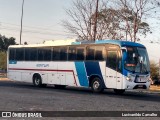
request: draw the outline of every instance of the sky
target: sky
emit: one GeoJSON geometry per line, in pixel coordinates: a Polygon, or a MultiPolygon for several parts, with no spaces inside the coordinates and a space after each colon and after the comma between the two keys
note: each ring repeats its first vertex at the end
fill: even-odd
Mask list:
{"type": "MultiPolygon", "coordinates": [[[[72,1],[73,0],[25,0],[24,3],[23,25],[22,42],[23,44],[26,40],[29,44],[36,43],[41,43],[45,40],[62,39],[66,39],[71,36],[67,34],[64,29],[62,25],[62,20],[67,19],[67,16],[65,10],[66,9],[70,8],[72,1]]],[[[0,0],[0,34],[4,35],[7,37],[14,37],[16,38],[16,42],[19,43],[20,37],[21,14],[22,12],[22,1],[24,0],[0,0]]]]}
{"type": "MultiPolygon", "coordinates": [[[[74,37],[66,32],[66,31],[62,25],[62,20],[68,19],[68,17],[66,14],[65,9],[68,9],[72,7],[72,0],[24,0],[24,5],[23,23],[22,44],[26,42],[29,44],[42,43],[42,42],[47,40],[68,39],[73,39],[74,37]]],[[[1,35],[5,35],[7,37],[12,37],[16,38],[16,41],[19,45],[20,37],[20,33],[22,2],[23,0],[0,0],[0,33],[1,35]]],[[[160,20],[156,20],[152,18],[148,17],[146,20],[150,25],[151,29],[153,33],[148,35],[147,36],[146,38],[142,38],[142,43],[146,45],[149,51],[150,56],[158,61],[158,58],[160,58],[160,49],[159,51],[160,41],[160,33],[159,35],[160,27],[160,20]],[[146,40],[149,43],[151,42],[149,41],[154,41],[156,47],[155,48],[153,44],[146,44],[146,40]],[[158,54],[155,53],[159,52],[158,54]]]]}
{"type": "MultiPolygon", "coordinates": [[[[25,0],[24,5],[23,24],[22,43],[27,42],[28,44],[41,43],[45,40],[67,39],[73,39],[74,37],[66,32],[66,31],[62,25],[62,20],[64,20],[68,19],[68,17],[65,11],[65,9],[67,9],[71,8],[72,2],[74,0],[25,0]]],[[[20,39],[20,33],[22,2],[24,0],[0,0],[0,33],[1,35],[5,35],[7,37],[14,37],[16,38],[16,42],[19,43],[20,39]]],[[[148,35],[147,38],[142,38],[142,40],[148,39],[146,40],[150,41],[156,41],[160,39],[159,30],[160,32],[160,22],[155,20],[151,18],[147,18],[146,21],[150,23],[153,33],[148,35]]]]}

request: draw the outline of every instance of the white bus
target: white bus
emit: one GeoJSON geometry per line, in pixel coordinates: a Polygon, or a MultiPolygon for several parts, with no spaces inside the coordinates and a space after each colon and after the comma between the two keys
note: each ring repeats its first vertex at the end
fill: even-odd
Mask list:
{"type": "Polygon", "coordinates": [[[101,40],[93,42],[79,42],[71,40],[62,40],[60,41],[55,41],[48,43],[32,45],[17,45],[9,46],[8,51],[8,64],[7,70],[8,74],[8,78],[17,81],[32,83],[36,86],[44,86],[48,84],[52,84],[56,87],[74,86],[81,87],[90,87],[95,92],[100,92],[108,88],[114,89],[115,92],[121,94],[126,90],[139,89],[149,89],[150,85],[150,68],[148,56],[146,48],[141,44],[131,42],[114,40],[101,40]]]}

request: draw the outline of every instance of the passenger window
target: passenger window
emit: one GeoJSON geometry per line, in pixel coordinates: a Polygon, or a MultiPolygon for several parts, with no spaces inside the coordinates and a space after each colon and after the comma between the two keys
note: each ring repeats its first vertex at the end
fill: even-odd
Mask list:
{"type": "Polygon", "coordinates": [[[50,47],[48,48],[44,48],[44,60],[47,61],[51,61],[51,48],[50,47]]]}
{"type": "Polygon", "coordinates": [[[29,48],[25,48],[25,61],[29,61],[30,59],[30,49],[29,48]]]}
{"type": "Polygon", "coordinates": [[[68,60],[76,60],[76,47],[69,47],[68,56],[68,60]]]}
{"type": "Polygon", "coordinates": [[[19,61],[23,61],[24,59],[24,49],[22,48],[17,48],[16,51],[16,60],[19,61]]]}
{"type": "Polygon", "coordinates": [[[94,60],[95,48],[95,46],[89,46],[87,49],[87,53],[86,60],[94,60]]]}
{"type": "Polygon", "coordinates": [[[53,62],[55,60],[60,60],[60,51],[58,50],[61,50],[57,47],[55,47],[54,49],[53,47],[52,58],[53,62]]]}
{"type": "Polygon", "coordinates": [[[105,47],[103,46],[96,46],[95,56],[95,60],[104,60],[105,58],[105,52],[104,54],[105,50],[105,47]]]}
{"type": "Polygon", "coordinates": [[[30,51],[31,49],[30,54],[30,60],[32,61],[36,61],[37,59],[37,48],[31,48],[30,51]]]}
{"type": "Polygon", "coordinates": [[[9,51],[9,60],[15,60],[15,49],[14,48],[10,48],[9,51]]]}
{"type": "Polygon", "coordinates": [[[44,52],[43,48],[38,48],[38,59],[39,61],[43,61],[44,59],[44,52]]]}
{"type": "Polygon", "coordinates": [[[107,54],[107,67],[108,67],[114,70],[117,70],[117,60],[118,56],[117,55],[117,51],[108,51],[107,54]]]}
{"type": "Polygon", "coordinates": [[[64,47],[60,49],[60,60],[67,60],[67,47],[64,47]]]}
{"type": "Polygon", "coordinates": [[[84,60],[85,59],[84,48],[82,47],[77,47],[77,60],[84,60]]]}

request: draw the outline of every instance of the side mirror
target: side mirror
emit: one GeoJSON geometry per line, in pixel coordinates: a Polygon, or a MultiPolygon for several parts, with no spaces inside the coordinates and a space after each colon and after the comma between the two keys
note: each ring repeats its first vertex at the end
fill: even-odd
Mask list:
{"type": "Polygon", "coordinates": [[[122,47],[121,49],[122,51],[126,51],[127,53],[127,48],[126,47],[122,47]]]}

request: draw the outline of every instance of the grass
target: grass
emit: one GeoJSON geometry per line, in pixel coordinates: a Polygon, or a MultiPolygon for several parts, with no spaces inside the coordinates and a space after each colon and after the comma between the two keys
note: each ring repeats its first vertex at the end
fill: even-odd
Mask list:
{"type": "Polygon", "coordinates": [[[6,78],[6,73],[0,73],[0,78],[6,78]]]}
{"type": "Polygon", "coordinates": [[[160,91],[160,85],[151,85],[150,90],[155,90],[160,91]]]}

